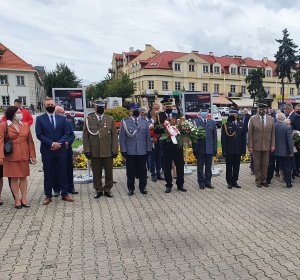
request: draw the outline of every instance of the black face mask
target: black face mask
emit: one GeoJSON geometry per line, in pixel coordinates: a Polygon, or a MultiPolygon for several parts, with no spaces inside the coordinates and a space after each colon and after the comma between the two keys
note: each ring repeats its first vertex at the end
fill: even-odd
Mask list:
{"type": "Polygon", "coordinates": [[[262,116],[266,115],[265,114],[265,111],[259,111],[259,115],[262,116]]]}
{"type": "Polygon", "coordinates": [[[297,114],[300,115],[300,111],[296,111],[297,114]]]}
{"type": "Polygon", "coordinates": [[[54,107],[50,106],[45,108],[47,112],[51,114],[52,113],[55,111],[55,107],[53,106],[54,107]]]}
{"type": "Polygon", "coordinates": [[[229,115],[227,121],[232,122],[234,122],[236,119],[234,115],[229,115]]]}
{"type": "Polygon", "coordinates": [[[140,114],[139,110],[133,110],[132,114],[133,114],[134,117],[138,117],[140,114]]]}
{"type": "Polygon", "coordinates": [[[97,106],[96,111],[98,114],[103,114],[104,112],[104,107],[98,107],[97,106]]]}
{"type": "Polygon", "coordinates": [[[167,109],[164,111],[168,114],[171,114],[173,110],[171,109],[167,109]]]}

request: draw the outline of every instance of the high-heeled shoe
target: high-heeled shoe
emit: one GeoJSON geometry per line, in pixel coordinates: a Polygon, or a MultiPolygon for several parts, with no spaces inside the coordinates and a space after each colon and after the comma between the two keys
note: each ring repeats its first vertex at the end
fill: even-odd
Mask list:
{"type": "Polygon", "coordinates": [[[22,205],[15,205],[15,208],[18,209],[22,209],[22,205]]]}
{"type": "Polygon", "coordinates": [[[30,205],[21,203],[21,206],[25,208],[30,208],[30,205]]]}

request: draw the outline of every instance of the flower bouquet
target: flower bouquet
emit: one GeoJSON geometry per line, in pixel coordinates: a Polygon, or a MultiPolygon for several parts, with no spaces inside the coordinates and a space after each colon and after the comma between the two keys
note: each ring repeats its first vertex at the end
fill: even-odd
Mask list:
{"type": "Polygon", "coordinates": [[[293,142],[295,147],[296,147],[297,151],[300,152],[300,132],[298,131],[294,131],[294,133],[292,137],[293,142]]]}

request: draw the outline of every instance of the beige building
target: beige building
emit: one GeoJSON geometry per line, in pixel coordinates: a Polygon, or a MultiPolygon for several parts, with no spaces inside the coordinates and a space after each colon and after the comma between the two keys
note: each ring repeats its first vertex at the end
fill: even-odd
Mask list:
{"type": "MultiPolygon", "coordinates": [[[[275,107],[276,107],[281,98],[281,86],[280,82],[276,76],[275,70],[276,66],[274,62],[266,57],[260,60],[238,56],[216,56],[211,52],[208,54],[200,54],[196,51],[188,53],[168,51],[160,52],[150,45],[146,45],[145,51],[135,50],[131,50],[122,54],[113,54],[112,67],[112,73],[116,74],[122,71],[128,74],[134,82],[136,87],[134,98],[146,106],[153,102],[158,98],[166,95],[175,96],[179,95],[183,91],[197,91],[210,92],[214,94],[214,104],[228,104],[229,100],[233,101],[239,106],[250,106],[252,101],[247,90],[247,85],[245,81],[246,76],[254,69],[263,68],[265,72],[264,86],[268,94],[267,100],[275,107]]],[[[296,100],[298,95],[296,85],[287,83],[285,86],[285,99],[296,100]]]]}

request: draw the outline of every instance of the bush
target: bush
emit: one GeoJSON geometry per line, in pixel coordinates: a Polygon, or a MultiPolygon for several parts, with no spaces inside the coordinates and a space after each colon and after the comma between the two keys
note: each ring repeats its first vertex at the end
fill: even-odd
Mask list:
{"type": "Polygon", "coordinates": [[[119,122],[124,118],[128,117],[130,114],[130,113],[127,108],[121,107],[117,107],[113,109],[109,109],[105,111],[106,114],[111,116],[115,119],[114,120],[119,122]]]}

